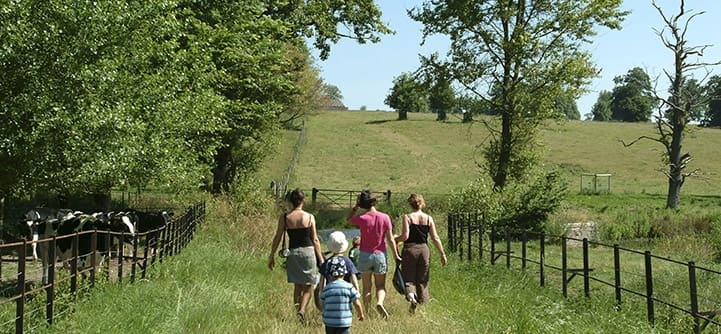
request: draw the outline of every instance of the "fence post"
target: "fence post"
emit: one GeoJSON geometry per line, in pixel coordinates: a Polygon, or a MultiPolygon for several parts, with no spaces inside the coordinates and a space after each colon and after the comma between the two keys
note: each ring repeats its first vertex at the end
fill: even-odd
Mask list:
{"type": "Polygon", "coordinates": [[[614,262],[614,285],[617,307],[621,307],[620,306],[622,302],[621,289],[621,280],[620,259],[619,244],[613,244],[614,262]]]}
{"type": "Polygon", "coordinates": [[[468,243],[467,256],[467,260],[470,261],[472,260],[472,231],[473,225],[470,218],[471,218],[470,213],[466,213],[468,232],[467,239],[468,243]]]}
{"type": "Polygon", "coordinates": [[[19,247],[18,252],[18,265],[17,272],[16,293],[19,297],[16,302],[15,332],[18,334],[23,334],[23,329],[25,293],[25,277],[26,269],[25,271],[26,261],[26,251],[27,243],[24,239],[23,242],[19,247]]]}
{"type": "Polygon", "coordinates": [[[646,288],[647,310],[648,322],[652,325],[654,324],[654,312],[653,289],[652,269],[651,258],[651,252],[646,250],[644,254],[645,260],[646,288]]]}
{"type": "Polygon", "coordinates": [[[387,204],[391,205],[389,204],[393,203],[391,201],[391,190],[387,190],[387,204]]]}
{"type": "Polygon", "coordinates": [[[465,218],[463,214],[459,214],[460,219],[459,220],[459,224],[458,228],[459,236],[458,240],[459,242],[459,246],[460,246],[458,250],[460,260],[462,261],[463,260],[463,256],[464,250],[462,243],[464,240],[464,234],[465,224],[467,223],[464,218],[465,218]]]}
{"type": "Polygon", "coordinates": [[[690,293],[691,313],[694,318],[694,322],[693,329],[694,333],[697,334],[700,332],[700,320],[698,317],[698,301],[696,280],[695,263],[692,261],[688,262],[689,284],[690,293]]]}
{"type": "Polygon", "coordinates": [[[562,258],[562,282],[563,280],[562,288],[562,292],[564,297],[567,297],[567,287],[568,283],[567,278],[567,242],[565,234],[564,236],[561,236],[562,258]]]}
{"type": "Polygon", "coordinates": [[[540,243],[539,250],[539,268],[540,282],[540,286],[543,287],[545,286],[545,275],[544,271],[545,263],[545,232],[541,232],[540,236],[539,245],[540,243]]]}
{"type": "MultiPolygon", "coordinates": [[[[72,253],[71,268],[70,287],[70,291],[73,295],[77,290],[78,263],[78,258],[79,250],[78,252],[79,240],[79,232],[75,232],[72,242],[72,253]]],[[[54,261],[51,261],[53,264],[54,266],[54,261]]]]}
{"type": "Polygon", "coordinates": [[[528,231],[524,230],[522,232],[522,271],[526,272],[526,258],[527,252],[526,248],[527,240],[527,232],[528,231]]]}
{"type": "Polygon", "coordinates": [[[449,212],[447,216],[447,226],[448,224],[447,231],[449,243],[449,251],[454,253],[455,249],[455,241],[453,237],[453,235],[454,215],[453,214],[449,212]]]}
{"type": "Polygon", "coordinates": [[[495,226],[492,226],[491,228],[490,243],[491,243],[490,247],[491,251],[490,253],[491,265],[495,265],[495,234],[496,236],[495,230],[495,226]]]}
{"type": "Polygon", "coordinates": [[[317,194],[319,191],[316,187],[312,188],[312,199],[311,203],[314,207],[315,206],[317,197],[317,194]]]}
{"type": "Polygon", "coordinates": [[[46,306],[46,321],[48,324],[52,324],[54,316],[54,303],[55,295],[54,291],[55,285],[55,270],[56,248],[56,236],[53,236],[48,251],[48,259],[51,259],[48,264],[46,282],[47,286],[46,291],[46,297],[47,301],[46,306]]]}
{"type": "Polygon", "coordinates": [[[588,242],[588,238],[583,238],[583,263],[584,285],[584,293],[586,297],[590,297],[590,288],[589,269],[589,265],[588,242]]]}
{"type": "Polygon", "coordinates": [[[479,230],[478,234],[479,256],[479,262],[483,263],[482,262],[483,256],[483,237],[485,233],[485,222],[484,215],[481,215],[482,219],[482,221],[479,221],[478,216],[478,212],[475,212],[474,215],[475,219],[474,219],[477,225],[479,230]]]}
{"type": "Polygon", "coordinates": [[[509,270],[510,269],[511,261],[511,244],[510,231],[510,227],[506,226],[505,236],[506,240],[506,266],[509,270]]]}
{"type": "Polygon", "coordinates": [[[90,288],[94,288],[95,280],[96,263],[97,249],[97,227],[93,232],[91,236],[91,248],[90,257],[91,255],[90,262],[91,267],[90,276],[90,288]]]}
{"type": "Polygon", "coordinates": [[[132,257],[131,272],[130,277],[130,281],[132,284],[135,280],[135,279],[137,260],[138,239],[135,235],[133,238],[133,248],[131,256],[132,257]]]}
{"type": "Polygon", "coordinates": [[[125,235],[124,231],[120,231],[120,238],[118,242],[120,246],[118,249],[118,283],[121,284],[122,282],[123,273],[124,251],[124,245],[125,235]]]}

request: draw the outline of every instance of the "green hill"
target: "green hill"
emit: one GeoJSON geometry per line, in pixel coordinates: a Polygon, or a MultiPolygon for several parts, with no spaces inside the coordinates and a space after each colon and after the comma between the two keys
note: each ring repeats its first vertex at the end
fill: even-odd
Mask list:
{"type": "MultiPolygon", "coordinates": [[[[410,114],[408,121],[396,121],[397,113],[354,111],[350,112],[323,112],[309,117],[306,123],[306,141],[291,180],[291,186],[304,188],[354,189],[367,188],[379,190],[391,189],[396,192],[448,193],[480,175],[481,148],[488,143],[489,133],[483,123],[464,124],[452,115],[450,121],[444,123],[435,121],[435,114],[410,114]]],[[[620,141],[629,142],[641,136],[655,136],[653,123],[619,123],[576,121],[549,121],[540,132],[541,159],[545,169],[558,169],[568,181],[571,190],[580,189],[580,173],[611,173],[611,192],[625,194],[666,194],[667,182],[662,170],[666,170],[661,161],[663,146],[646,139],[626,149],[620,141]]],[[[721,130],[694,128],[685,139],[684,149],[695,157],[688,170],[698,169],[698,177],[688,178],[682,189],[682,195],[717,195],[720,180],[721,156],[717,151],[721,140],[721,130]]],[[[265,175],[269,178],[279,178],[286,165],[297,134],[285,133],[281,151],[270,162],[265,175]]],[[[483,118],[484,121],[492,122],[493,118],[483,118]]]]}

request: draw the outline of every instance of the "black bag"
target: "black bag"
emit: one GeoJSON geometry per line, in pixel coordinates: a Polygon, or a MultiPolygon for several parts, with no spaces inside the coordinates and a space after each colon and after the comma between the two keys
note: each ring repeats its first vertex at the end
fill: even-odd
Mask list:
{"type": "Polygon", "coordinates": [[[392,278],[392,282],[394,287],[397,292],[404,296],[406,295],[406,289],[404,280],[402,274],[401,263],[400,261],[396,261],[396,267],[392,278]]]}

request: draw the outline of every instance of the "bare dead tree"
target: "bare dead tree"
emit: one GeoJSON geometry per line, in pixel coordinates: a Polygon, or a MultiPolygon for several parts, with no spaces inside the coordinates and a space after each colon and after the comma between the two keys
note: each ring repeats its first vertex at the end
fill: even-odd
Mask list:
{"type": "Polygon", "coordinates": [[[681,189],[687,177],[695,175],[700,170],[685,171],[693,157],[690,152],[682,152],[682,146],[687,126],[690,120],[690,111],[695,107],[705,102],[702,96],[696,96],[685,91],[684,82],[689,76],[689,72],[700,69],[707,70],[702,82],[709,76],[708,66],[721,64],[721,61],[715,62],[704,62],[700,60],[704,52],[710,45],[688,46],[686,37],[691,21],[696,17],[703,14],[703,11],[694,13],[685,9],[685,1],[681,0],[678,14],[668,16],[654,0],[652,4],[658,12],[666,25],[660,30],[654,29],[664,46],[674,53],[674,72],[664,70],[665,77],[671,84],[669,97],[660,96],[654,88],[655,98],[659,101],[657,114],[655,120],[658,137],[642,136],[628,143],[622,142],[625,147],[630,146],[643,139],[655,141],[663,145],[665,149],[664,159],[667,166],[663,171],[668,179],[667,208],[678,208],[680,204],[680,195],[681,189]],[[688,59],[694,57],[693,61],[688,59]]]}

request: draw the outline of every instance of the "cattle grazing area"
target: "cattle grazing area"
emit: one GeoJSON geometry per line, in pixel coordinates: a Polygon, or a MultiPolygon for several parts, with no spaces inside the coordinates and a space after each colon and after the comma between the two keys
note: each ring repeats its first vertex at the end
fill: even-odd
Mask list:
{"type": "Polygon", "coordinates": [[[0,263],[0,331],[20,333],[45,324],[51,324],[56,317],[71,310],[71,304],[67,303],[80,293],[90,292],[98,283],[112,282],[121,283],[146,278],[149,269],[153,264],[178,253],[192,240],[197,225],[203,222],[205,215],[205,204],[201,202],[188,207],[182,214],[176,215],[171,210],[142,211],[133,209],[116,212],[102,212],[86,213],[67,209],[35,208],[28,210],[17,224],[24,240],[17,242],[0,244],[0,253],[4,254],[0,263]]]}

